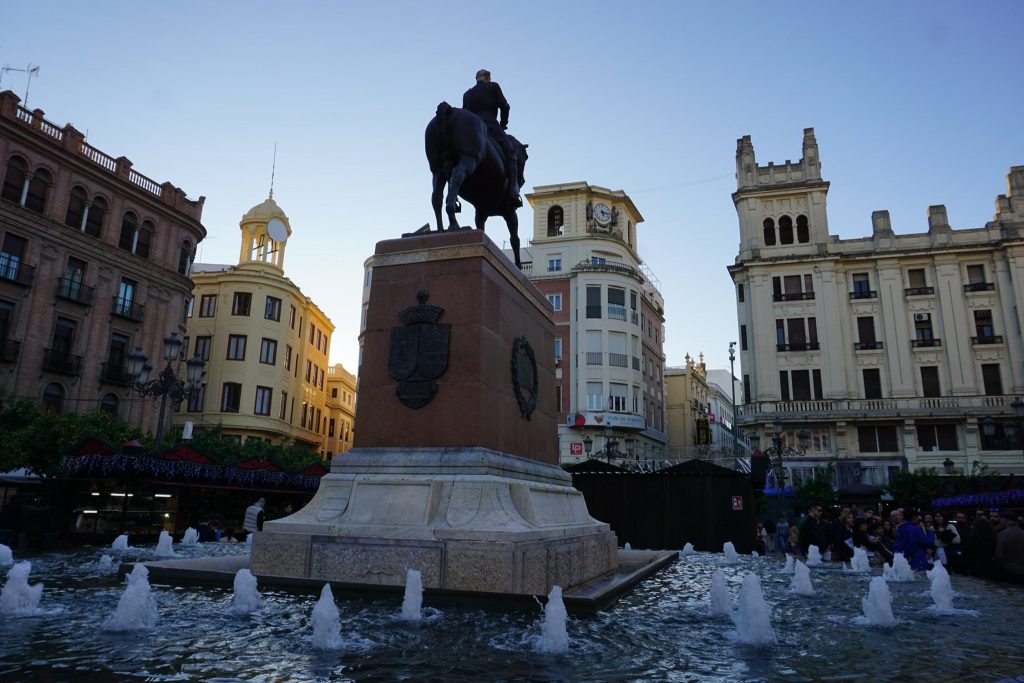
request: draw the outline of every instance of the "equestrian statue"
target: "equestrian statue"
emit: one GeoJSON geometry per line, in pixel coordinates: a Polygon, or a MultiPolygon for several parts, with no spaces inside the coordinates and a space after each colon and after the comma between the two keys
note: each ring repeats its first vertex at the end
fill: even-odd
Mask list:
{"type": "Polygon", "coordinates": [[[498,84],[491,81],[489,71],[481,70],[476,74],[477,84],[463,95],[463,108],[458,109],[445,102],[438,105],[435,116],[428,124],[425,133],[426,154],[433,179],[432,203],[438,232],[444,230],[441,213],[445,184],[449,189],[444,207],[449,220],[448,230],[461,230],[455,214],[461,210],[460,197],[474,205],[476,229],[483,230],[487,217],[502,216],[507,224],[517,267],[522,268],[519,254],[518,219],[515,211],[523,204],[518,191],[524,184],[524,171],[528,147],[506,132],[510,107],[498,84]]]}

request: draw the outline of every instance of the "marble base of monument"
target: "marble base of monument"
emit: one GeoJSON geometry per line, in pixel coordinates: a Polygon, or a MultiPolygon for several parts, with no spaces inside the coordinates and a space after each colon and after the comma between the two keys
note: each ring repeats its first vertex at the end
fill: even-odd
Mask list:
{"type": "Polygon", "coordinates": [[[572,487],[571,476],[558,467],[479,447],[457,448],[360,448],[334,460],[330,474],[324,476],[314,500],[290,517],[267,522],[253,540],[250,569],[258,576],[300,577],[349,583],[403,585],[409,568],[421,571],[424,588],[515,594],[546,594],[555,584],[567,589],[615,572],[618,562],[615,536],[608,525],[590,518],[582,494],[572,487]]]}

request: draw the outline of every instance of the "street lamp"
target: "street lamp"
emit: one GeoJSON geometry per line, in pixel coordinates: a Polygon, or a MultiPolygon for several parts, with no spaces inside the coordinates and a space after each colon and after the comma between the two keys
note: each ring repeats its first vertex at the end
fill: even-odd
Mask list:
{"type": "Polygon", "coordinates": [[[734,459],[739,458],[739,446],[737,436],[737,420],[735,394],[735,380],[734,369],[735,351],[736,341],[729,342],[728,353],[729,351],[730,371],[731,399],[732,419],[733,455],[734,459]]]}
{"type": "MultiPolygon", "coordinates": [[[[1008,449],[1015,445],[1022,450],[1022,458],[1024,458],[1024,400],[1018,397],[1010,405],[1014,412],[1014,422],[1013,437],[1011,439],[1007,429],[1003,430],[1003,445],[1008,449]]],[[[979,421],[983,436],[989,441],[989,447],[996,447],[992,442],[996,434],[996,422],[992,417],[988,416],[979,421]]]]}
{"type": "Polygon", "coordinates": [[[784,486],[786,475],[784,467],[784,457],[802,456],[805,454],[810,433],[803,429],[797,434],[800,450],[797,450],[783,446],[782,427],[781,420],[776,417],[772,422],[773,433],[771,439],[773,446],[764,451],[764,456],[768,458],[768,466],[772,469],[777,490],[778,516],[784,515],[784,486]]]}
{"type": "Polygon", "coordinates": [[[953,475],[955,471],[955,463],[948,457],[942,462],[946,476],[947,475],[953,475]]]}
{"type": "Polygon", "coordinates": [[[619,440],[615,437],[614,432],[609,431],[606,440],[605,449],[607,462],[611,462],[612,457],[615,457],[619,440]]]}
{"type": "Polygon", "coordinates": [[[589,460],[592,450],[593,446],[593,440],[588,434],[583,440],[583,444],[586,456],[589,460]]]}
{"type": "Polygon", "coordinates": [[[631,434],[627,434],[623,441],[626,451],[628,457],[632,459],[634,457],[633,450],[635,443],[635,439],[631,434]]]}
{"type": "Polygon", "coordinates": [[[203,374],[204,360],[197,354],[186,362],[186,381],[179,380],[172,366],[172,362],[178,358],[182,342],[176,333],[172,333],[163,340],[164,357],[167,362],[166,366],[154,380],[148,380],[152,367],[139,347],[129,354],[127,360],[127,372],[133,379],[132,389],[142,397],[150,397],[160,400],[160,404],[155,443],[158,451],[162,440],[164,415],[168,398],[176,405],[191,398],[199,391],[203,374]]]}

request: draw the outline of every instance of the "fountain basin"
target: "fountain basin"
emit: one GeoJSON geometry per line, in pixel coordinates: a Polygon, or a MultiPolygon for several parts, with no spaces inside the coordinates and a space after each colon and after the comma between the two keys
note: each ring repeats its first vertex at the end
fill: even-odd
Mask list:
{"type": "MultiPolygon", "coordinates": [[[[401,589],[354,601],[334,591],[344,635],[368,641],[360,647],[324,652],[310,644],[311,614],[323,584],[297,593],[261,587],[264,599],[257,614],[240,617],[224,613],[232,598],[231,585],[173,587],[149,574],[159,613],[158,628],[140,633],[114,634],[98,629],[126,588],[111,572],[97,571],[97,561],[108,548],[25,555],[32,563],[32,581],[44,583],[43,615],[0,620],[0,678],[6,683],[77,679],[100,683],[130,680],[271,680],[318,681],[338,679],[481,681],[502,680],[692,680],[719,682],[742,680],[822,680],[822,651],[843,679],[896,683],[963,679],[1004,680],[1019,676],[1024,666],[1017,625],[1024,608],[1024,593],[1019,587],[952,575],[957,607],[980,611],[979,619],[940,615],[926,609],[933,604],[922,575],[917,582],[890,584],[898,627],[880,632],[853,624],[869,586],[865,575],[848,572],[813,574],[819,594],[811,600],[790,594],[782,560],[741,558],[736,566],[721,567],[721,553],[699,553],[656,572],[595,617],[575,615],[568,620],[569,649],[561,654],[541,655],[531,645],[540,632],[541,608],[531,600],[513,603],[517,609],[485,610],[446,605],[439,609],[429,589],[423,602],[432,616],[415,624],[400,619],[401,589]],[[745,574],[758,573],[778,645],[764,649],[730,640],[731,621],[707,617],[710,576],[719,568],[735,601],[745,574]],[[865,655],[865,645],[884,637],[887,666],[865,655]],[[943,633],[943,647],[920,634],[939,630],[943,633]]],[[[237,562],[246,549],[242,544],[211,544],[178,550],[185,558],[237,562]]],[[[152,559],[148,549],[122,559],[152,559]]]]}
{"type": "MultiPolygon", "coordinates": [[[[564,591],[562,597],[568,612],[575,615],[593,614],[608,607],[647,578],[671,565],[678,557],[678,551],[618,550],[618,571],[564,591]]],[[[196,586],[231,587],[238,569],[251,569],[249,555],[233,555],[224,557],[203,557],[191,559],[144,561],[152,582],[178,586],[196,586]]],[[[373,584],[256,574],[261,591],[276,590],[302,594],[319,594],[325,583],[330,585],[334,594],[340,598],[373,598],[404,594],[404,584],[373,584]]],[[[533,595],[432,588],[424,586],[424,596],[433,606],[474,606],[494,608],[533,609],[536,604],[533,595]]],[[[132,571],[134,563],[122,563],[117,571],[120,579],[132,571]]]]}

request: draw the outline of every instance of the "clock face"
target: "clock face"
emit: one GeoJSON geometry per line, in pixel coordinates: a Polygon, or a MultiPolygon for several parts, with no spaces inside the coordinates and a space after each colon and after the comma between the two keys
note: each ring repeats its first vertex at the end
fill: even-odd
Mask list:
{"type": "Polygon", "coordinates": [[[599,203],[594,206],[594,217],[597,222],[604,224],[609,222],[612,216],[611,211],[608,205],[603,203],[599,203]]]}

